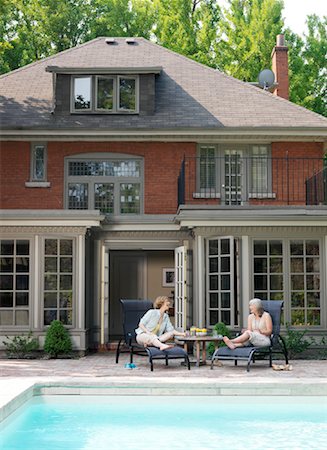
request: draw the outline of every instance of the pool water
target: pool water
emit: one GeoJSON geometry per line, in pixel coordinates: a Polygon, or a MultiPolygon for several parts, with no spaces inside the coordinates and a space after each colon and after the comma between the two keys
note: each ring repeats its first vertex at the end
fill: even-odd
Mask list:
{"type": "Polygon", "coordinates": [[[3,422],[0,429],[0,446],[1,450],[122,450],[168,450],[181,449],[186,450],[217,449],[221,450],[280,449],[327,449],[327,397],[262,397],[168,396],[82,396],[53,396],[35,397],[3,422]]]}

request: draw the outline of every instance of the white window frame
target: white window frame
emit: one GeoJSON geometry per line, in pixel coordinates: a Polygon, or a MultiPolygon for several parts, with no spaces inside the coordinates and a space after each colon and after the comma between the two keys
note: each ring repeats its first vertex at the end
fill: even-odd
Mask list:
{"type": "Polygon", "coordinates": [[[291,264],[290,245],[291,241],[306,241],[315,240],[319,242],[320,278],[320,319],[321,317],[320,325],[291,325],[292,328],[301,329],[320,330],[324,329],[327,325],[325,318],[325,310],[326,306],[323,300],[326,296],[326,286],[323,280],[324,268],[325,252],[323,239],[320,237],[299,236],[289,237],[267,237],[264,236],[260,237],[252,238],[251,247],[251,264],[252,268],[251,283],[251,293],[253,297],[255,295],[254,284],[254,240],[260,240],[269,241],[278,240],[282,241],[283,249],[283,281],[284,303],[283,307],[284,315],[284,322],[291,324],[292,317],[291,316],[292,312],[291,299],[291,264]]]}
{"type": "MultiPolygon", "coordinates": [[[[17,274],[28,275],[29,282],[28,295],[28,306],[15,306],[15,299],[13,299],[13,307],[5,307],[1,308],[1,312],[6,310],[12,311],[13,315],[13,322],[16,323],[15,315],[16,311],[28,311],[28,324],[24,325],[18,325],[14,324],[8,325],[0,325],[1,330],[2,329],[27,330],[30,329],[32,321],[32,290],[33,286],[32,267],[33,262],[32,251],[32,239],[23,237],[13,238],[8,236],[3,238],[0,240],[7,241],[14,241],[15,248],[16,250],[17,241],[29,241],[29,255],[17,255],[17,251],[15,250],[13,255],[4,255],[1,257],[12,257],[14,261],[13,274],[13,283],[15,282],[17,274]],[[24,257],[24,256],[29,258],[29,272],[16,272],[15,264],[17,257],[24,257]]],[[[13,293],[13,296],[18,291],[14,285],[12,290],[5,290],[13,293]]],[[[6,274],[4,271],[2,274],[6,274]]]]}
{"type": "Polygon", "coordinates": [[[94,104],[96,112],[97,111],[108,113],[116,112],[115,111],[115,107],[117,103],[117,88],[116,83],[117,85],[117,79],[115,76],[103,75],[98,75],[96,76],[95,77],[95,88],[94,90],[95,100],[94,104]],[[113,80],[113,105],[112,109],[100,108],[97,106],[98,100],[98,85],[99,79],[108,79],[113,80]]]}
{"type": "MultiPolygon", "coordinates": [[[[45,255],[45,242],[52,239],[57,241],[66,240],[72,240],[72,309],[71,307],[72,315],[72,324],[64,325],[66,329],[72,329],[76,328],[76,312],[78,307],[77,302],[77,269],[76,271],[77,249],[76,240],[75,236],[57,235],[47,235],[42,238],[42,260],[41,283],[41,300],[42,310],[41,321],[43,328],[47,328],[51,325],[45,325],[44,314],[45,310],[49,310],[52,308],[45,308],[44,301],[44,297],[45,291],[44,287],[45,271],[45,257],[49,255],[45,255]]],[[[55,308],[57,312],[57,318],[53,320],[58,320],[58,315],[60,310],[64,310],[66,308],[60,308],[57,302],[57,307],[55,308]]],[[[59,274],[60,270],[55,273],[59,274]]],[[[57,255],[58,258],[62,255],[57,255]]]]}
{"type": "Polygon", "coordinates": [[[114,183],[114,213],[106,213],[112,216],[121,216],[123,217],[138,216],[142,215],[144,211],[144,159],[141,157],[136,155],[116,153],[86,153],[88,154],[73,155],[65,158],[65,181],[64,204],[66,209],[69,209],[68,186],[71,183],[84,183],[88,184],[88,209],[94,209],[94,185],[98,183],[114,183]],[[78,175],[74,176],[69,176],[69,162],[76,161],[97,161],[114,160],[136,160],[140,162],[140,177],[89,176],[78,175]],[[140,188],[140,209],[139,213],[121,213],[120,194],[120,184],[139,184],[140,188]]]}
{"type": "Polygon", "coordinates": [[[75,114],[139,114],[139,75],[122,75],[118,74],[112,75],[71,75],[70,113],[75,114]],[[99,78],[109,78],[114,80],[114,93],[113,106],[112,110],[97,108],[97,87],[99,78]],[[90,109],[75,109],[75,80],[79,78],[90,78],[91,88],[90,109]],[[128,110],[119,108],[120,98],[120,92],[119,88],[120,84],[120,79],[131,79],[135,80],[135,110],[128,110]]]}
{"type": "Polygon", "coordinates": [[[93,96],[94,98],[93,92],[94,88],[93,87],[94,84],[93,80],[93,76],[89,75],[77,75],[71,77],[71,112],[73,113],[84,114],[88,114],[93,111],[93,96]],[[81,78],[89,78],[90,80],[90,108],[86,109],[76,109],[75,106],[75,80],[81,78]]]}
{"type": "Polygon", "coordinates": [[[116,82],[117,88],[117,101],[116,105],[118,113],[137,113],[139,109],[139,77],[137,76],[133,76],[125,75],[127,76],[122,75],[118,75],[117,78],[117,84],[116,82]],[[135,80],[135,109],[133,110],[129,110],[121,108],[120,107],[120,80],[123,79],[131,79],[135,80]]]}
{"type": "Polygon", "coordinates": [[[42,182],[47,180],[47,144],[44,142],[39,142],[37,143],[31,143],[30,164],[30,181],[33,182],[42,182]],[[36,175],[36,160],[35,153],[37,148],[43,148],[43,157],[44,169],[44,173],[42,178],[38,178],[36,175]]]}
{"type": "Polygon", "coordinates": [[[215,148],[215,162],[219,161],[223,162],[224,158],[225,150],[242,150],[245,161],[245,179],[243,180],[244,186],[243,185],[244,192],[243,194],[244,200],[243,204],[249,202],[250,199],[254,199],[275,198],[275,195],[272,191],[272,163],[271,145],[262,143],[254,144],[218,144],[202,143],[198,145],[197,154],[196,177],[196,193],[193,193],[193,198],[222,198],[223,196],[222,186],[224,179],[224,169],[223,164],[216,164],[215,175],[215,179],[216,183],[215,188],[201,188],[200,181],[200,177],[201,173],[200,168],[201,152],[201,148],[215,148]],[[268,170],[267,168],[268,176],[267,184],[268,186],[267,192],[251,192],[252,186],[252,168],[251,159],[253,155],[252,147],[267,147],[268,170]]]}

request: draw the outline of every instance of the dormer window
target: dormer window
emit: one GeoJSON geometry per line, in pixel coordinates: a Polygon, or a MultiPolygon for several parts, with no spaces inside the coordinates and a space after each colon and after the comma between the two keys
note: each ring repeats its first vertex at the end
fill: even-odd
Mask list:
{"type": "Polygon", "coordinates": [[[74,80],[74,110],[91,110],[91,77],[75,77],[74,80]]]}
{"type": "Polygon", "coordinates": [[[73,95],[72,108],[73,113],[89,112],[96,113],[138,113],[138,76],[114,75],[97,75],[93,76],[72,76],[72,91],[73,95]]]}

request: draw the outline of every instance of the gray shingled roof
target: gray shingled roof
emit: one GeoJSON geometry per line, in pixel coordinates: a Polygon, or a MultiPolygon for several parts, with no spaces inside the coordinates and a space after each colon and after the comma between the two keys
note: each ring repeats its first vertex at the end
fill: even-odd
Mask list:
{"type": "Polygon", "coordinates": [[[142,38],[136,38],[135,45],[128,45],[124,38],[116,38],[117,45],[108,45],[102,37],[34,63],[0,77],[0,121],[2,129],[31,129],[35,128],[48,129],[86,129],[99,128],[105,130],[136,129],[215,129],[223,127],[273,127],[318,128],[327,127],[327,119],[283,99],[219,72],[150,42],[142,38]],[[45,71],[47,66],[71,67],[147,67],[162,66],[163,70],[156,80],[156,113],[152,116],[124,115],[72,115],[63,119],[51,114],[52,102],[52,74],[45,71]]]}

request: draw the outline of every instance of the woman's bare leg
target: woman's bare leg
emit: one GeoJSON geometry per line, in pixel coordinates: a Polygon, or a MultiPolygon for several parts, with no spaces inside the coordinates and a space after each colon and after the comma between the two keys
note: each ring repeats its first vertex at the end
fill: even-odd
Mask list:
{"type": "Polygon", "coordinates": [[[226,336],[223,337],[223,340],[227,346],[231,349],[234,349],[238,347],[243,347],[245,343],[249,341],[250,337],[249,333],[246,331],[241,335],[231,340],[226,336]]]}
{"type": "Polygon", "coordinates": [[[137,335],[136,339],[139,344],[146,346],[154,346],[160,349],[161,350],[166,350],[173,347],[171,346],[173,345],[169,345],[162,342],[158,339],[158,337],[152,334],[144,333],[140,333],[142,334],[137,335]]]}

